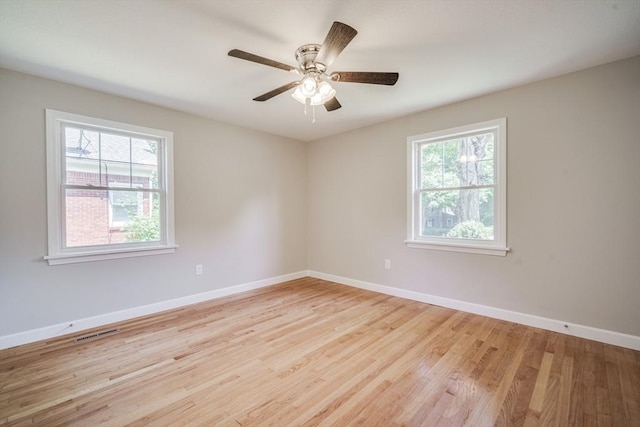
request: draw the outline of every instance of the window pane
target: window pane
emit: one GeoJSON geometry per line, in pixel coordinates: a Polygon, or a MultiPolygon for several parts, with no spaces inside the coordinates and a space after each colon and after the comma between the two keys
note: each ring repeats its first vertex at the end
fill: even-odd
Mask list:
{"type": "Polygon", "coordinates": [[[153,188],[158,189],[158,155],[159,143],[155,140],[146,140],[133,138],[131,147],[132,151],[132,183],[134,187],[153,188]]]}
{"type": "Polygon", "coordinates": [[[489,133],[425,144],[421,145],[421,189],[452,188],[494,184],[493,141],[494,133],[489,133]]]}
{"type": "Polygon", "coordinates": [[[160,241],[159,200],[159,194],[140,191],[118,191],[104,190],[66,189],[66,247],[102,245],[137,242],[160,241]]]}
{"type": "Polygon", "coordinates": [[[90,185],[97,186],[101,185],[99,178],[99,165],[98,158],[99,136],[98,132],[92,131],[88,131],[73,127],[64,127],[65,147],[65,172],[64,183],[71,185],[90,185]]]}
{"type": "Polygon", "coordinates": [[[119,182],[122,187],[129,187],[131,182],[130,175],[130,138],[124,136],[105,133],[101,133],[101,165],[103,177],[103,186],[113,187],[112,183],[119,182]]]}
{"type": "Polygon", "coordinates": [[[65,150],[67,158],[73,157],[78,158],[92,159],[97,160],[99,156],[99,133],[96,131],[92,131],[70,126],[64,126],[65,150]]]}
{"type": "Polygon", "coordinates": [[[122,227],[127,226],[132,219],[139,213],[143,212],[142,193],[130,191],[109,191],[110,213],[110,225],[112,228],[117,227],[122,227]]]}
{"type": "Polygon", "coordinates": [[[494,188],[488,188],[484,189],[479,189],[479,200],[480,222],[487,227],[491,227],[491,237],[493,240],[494,218],[494,188]]]}
{"type": "Polygon", "coordinates": [[[83,158],[67,157],[65,167],[66,171],[64,180],[67,185],[87,185],[98,186],[102,185],[100,179],[99,162],[95,160],[83,158]]]}
{"type": "Polygon", "coordinates": [[[102,185],[111,188],[131,188],[130,167],[128,163],[125,163],[113,161],[101,161],[102,171],[102,185]]]}
{"type": "Polygon", "coordinates": [[[460,186],[492,185],[494,181],[493,150],[493,145],[494,133],[483,133],[485,134],[473,135],[460,139],[460,145],[459,168],[460,186]]]}
{"type": "Polygon", "coordinates": [[[133,138],[132,141],[132,159],[133,163],[148,165],[157,166],[158,162],[157,158],[158,146],[158,142],[154,140],[150,140],[133,138]]]}
{"type": "Polygon", "coordinates": [[[460,180],[458,168],[459,148],[458,140],[443,141],[425,144],[421,146],[421,188],[448,188],[460,186],[460,180]]]}
{"type": "Polygon", "coordinates": [[[454,138],[454,140],[443,141],[444,169],[444,174],[443,187],[448,188],[455,187],[459,187],[461,182],[459,172],[460,144],[460,140],[454,138]]]}
{"type": "Polygon", "coordinates": [[[112,160],[112,161],[128,163],[130,162],[130,138],[126,136],[110,134],[102,132],[101,135],[101,158],[104,160],[112,160]]]}
{"type": "Polygon", "coordinates": [[[493,185],[494,177],[493,159],[485,160],[466,159],[468,160],[459,163],[458,167],[459,187],[486,185],[493,185]]]}
{"type": "Polygon", "coordinates": [[[485,154],[484,158],[487,159],[494,159],[494,142],[495,134],[492,133],[491,136],[486,143],[485,148],[485,154]]]}
{"type": "Polygon", "coordinates": [[[442,143],[438,142],[436,143],[423,144],[420,149],[421,151],[421,188],[442,188],[442,176],[443,172],[442,165],[442,143]]]}
{"type": "MultiPolygon", "coordinates": [[[[136,195],[135,204],[128,205],[127,212],[127,222],[122,227],[125,242],[140,242],[159,241],[161,236],[160,229],[159,200],[159,193],[137,192],[128,192],[136,195]]],[[[131,202],[131,195],[128,195],[126,199],[121,199],[123,203],[128,201],[131,202]]]]}
{"type": "Polygon", "coordinates": [[[111,243],[111,237],[109,225],[109,206],[107,192],[100,190],[88,190],[66,189],[65,195],[66,215],[65,221],[66,229],[66,247],[102,245],[111,243]]]}
{"type": "Polygon", "coordinates": [[[455,210],[459,202],[459,190],[451,191],[437,191],[423,192],[421,198],[421,209],[422,215],[421,236],[438,236],[445,237],[452,227],[459,222],[455,210]],[[448,223],[447,219],[452,219],[448,223]]]}
{"type": "Polygon", "coordinates": [[[494,185],[494,162],[492,158],[487,160],[481,160],[472,165],[471,167],[476,175],[477,179],[478,185],[494,185]]]}
{"type": "Polygon", "coordinates": [[[472,189],[470,190],[424,191],[421,195],[421,217],[420,236],[426,236],[487,240],[493,240],[494,236],[493,213],[493,189],[472,189]]]}

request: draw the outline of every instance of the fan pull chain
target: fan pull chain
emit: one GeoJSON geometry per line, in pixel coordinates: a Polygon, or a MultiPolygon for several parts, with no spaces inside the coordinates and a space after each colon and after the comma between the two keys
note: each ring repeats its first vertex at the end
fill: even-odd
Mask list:
{"type": "Polygon", "coordinates": [[[315,106],[312,106],[312,123],[315,123],[316,122],[315,113],[315,106]]]}

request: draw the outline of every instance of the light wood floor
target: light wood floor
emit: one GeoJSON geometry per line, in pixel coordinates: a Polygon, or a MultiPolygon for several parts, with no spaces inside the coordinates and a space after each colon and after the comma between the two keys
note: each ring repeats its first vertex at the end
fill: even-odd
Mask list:
{"type": "Polygon", "coordinates": [[[640,426],[640,352],[465,313],[307,278],[118,324],[118,334],[77,344],[68,337],[0,351],[0,425],[67,425],[82,426],[109,425],[334,426],[357,425],[370,426],[486,426],[554,425],[559,426],[640,426]]]}

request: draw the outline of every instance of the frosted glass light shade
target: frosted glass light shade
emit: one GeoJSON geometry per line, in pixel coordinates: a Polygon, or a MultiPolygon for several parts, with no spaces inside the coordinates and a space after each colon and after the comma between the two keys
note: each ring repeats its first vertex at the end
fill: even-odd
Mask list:
{"type": "Polygon", "coordinates": [[[323,81],[319,84],[318,89],[318,93],[320,93],[324,102],[325,102],[334,97],[336,92],[327,81],[323,81]]]}
{"type": "Polygon", "coordinates": [[[305,97],[302,93],[300,85],[298,85],[298,86],[292,94],[291,96],[297,101],[305,105],[307,97],[305,97]]]}
{"type": "Polygon", "coordinates": [[[310,105],[314,106],[318,105],[322,105],[325,101],[323,101],[321,93],[318,92],[310,98],[310,105]]]}
{"type": "Polygon", "coordinates": [[[308,76],[304,78],[299,86],[301,90],[302,95],[309,97],[313,96],[316,93],[317,85],[315,78],[310,76],[308,76]]]}

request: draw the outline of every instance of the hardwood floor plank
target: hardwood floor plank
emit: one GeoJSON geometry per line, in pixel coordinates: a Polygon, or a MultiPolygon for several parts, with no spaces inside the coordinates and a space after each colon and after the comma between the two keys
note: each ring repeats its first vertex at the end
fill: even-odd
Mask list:
{"type": "Polygon", "coordinates": [[[558,411],[554,425],[560,427],[569,425],[569,412],[571,397],[571,386],[573,374],[573,358],[566,355],[563,359],[562,364],[559,381],[559,389],[557,405],[558,407],[558,411]]]}
{"type": "Polygon", "coordinates": [[[502,321],[335,284],[317,279],[306,278],[107,326],[98,330],[119,329],[115,334],[78,343],[67,336],[0,351],[0,425],[148,426],[183,425],[255,426],[464,426],[544,426],[635,426],[640,418],[640,352],[629,350],[502,321]]]}

